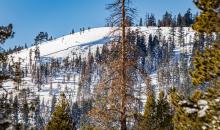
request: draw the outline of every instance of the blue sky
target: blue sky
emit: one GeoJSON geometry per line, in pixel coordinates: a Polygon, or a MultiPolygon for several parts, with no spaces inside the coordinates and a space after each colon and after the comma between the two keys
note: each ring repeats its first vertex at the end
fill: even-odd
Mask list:
{"type": "MultiPolygon", "coordinates": [[[[7,40],[3,47],[5,48],[12,47],[16,45],[23,45],[26,43],[29,45],[33,43],[36,35],[41,31],[46,31],[50,35],[54,37],[59,37],[66,34],[70,33],[73,28],[76,32],[82,27],[88,28],[88,26],[93,27],[100,27],[105,25],[105,18],[107,18],[109,14],[109,11],[105,10],[106,4],[110,3],[114,0],[1,0],[0,5],[0,25],[6,25],[10,23],[14,25],[15,36],[13,39],[7,40]]],[[[166,10],[174,14],[183,13],[190,7],[194,13],[198,11],[195,7],[191,0],[133,0],[133,6],[137,8],[138,12],[136,17],[137,21],[140,17],[145,17],[146,12],[154,13],[158,17],[162,17],[162,16],[166,10]]]]}

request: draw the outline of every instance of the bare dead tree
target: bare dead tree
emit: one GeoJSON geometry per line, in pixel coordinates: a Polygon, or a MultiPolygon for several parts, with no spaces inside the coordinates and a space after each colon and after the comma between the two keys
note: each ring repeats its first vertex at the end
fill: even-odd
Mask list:
{"type": "Polygon", "coordinates": [[[140,101],[140,96],[134,95],[138,90],[134,89],[135,80],[137,81],[136,77],[137,73],[143,76],[143,72],[137,70],[138,66],[138,57],[135,57],[136,50],[135,41],[131,41],[129,38],[129,32],[131,32],[130,27],[134,16],[136,11],[134,8],[130,8],[131,2],[130,0],[115,0],[114,3],[108,5],[107,8],[112,11],[112,13],[108,20],[114,27],[112,33],[118,33],[114,35],[114,39],[111,42],[111,51],[108,55],[106,66],[103,71],[101,80],[97,87],[94,89],[96,95],[95,99],[97,102],[94,107],[95,107],[90,113],[91,117],[92,117],[96,120],[95,123],[97,125],[102,122],[104,122],[104,129],[108,129],[112,127],[120,127],[121,130],[126,130],[128,127],[128,123],[133,121],[135,112],[135,106],[134,104],[140,101]]]}
{"type": "Polygon", "coordinates": [[[120,100],[119,110],[120,112],[120,129],[122,130],[126,130],[127,128],[126,121],[127,123],[126,117],[127,107],[126,109],[127,99],[127,87],[128,83],[127,74],[127,66],[126,54],[127,56],[126,47],[127,43],[126,38],[126,27],[131,25],[128,25],[133,22],[131,22],[135,13],[135,9],[134,8],[130,8],[131,1],[129,0],[117,0],[113,3],[108,5],[107,9],[112,10],[112,13],[109,19],[113,21],[110,21],[117,27],[118,25],[121,33],[121,40],[119,41],[120,45],[120,56],[119,71],[118,75],[119,79],[118,83],[120,84],[120,89],[119,94],[121,95],[119,100],[120,100]]]}

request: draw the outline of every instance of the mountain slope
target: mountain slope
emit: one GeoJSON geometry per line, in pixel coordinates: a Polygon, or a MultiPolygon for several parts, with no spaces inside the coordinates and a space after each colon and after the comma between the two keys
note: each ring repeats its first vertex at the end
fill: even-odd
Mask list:
{"type": "MultiPolygon", "coordinates": [[[[91,51],[95,51],[96,46],[101,46],[101,45],[106,43],[107,42],[111,39],[113,35],[116,35],[117,31],[115,34],[110,33],[117,28],[106,27],[102,27],[100,28],[96,28],[88,30],[86,30],[83,32],[79,32],[61,37],[50,41],[44,42],[39,45],[38,44],[40,51],[40,56],[43,57],[66,58],[64,57],[75,55],[82,55],[83,58],[88,52],[90,46],[91,51]]],[[[168,27],[162,27],[158,29],[158,27],[131,27],[130,29],[136,31],[134,30],[138,30],[146,36],[146,40],[149,40],[148,39],[149,34],[156,35],[157,35],[158,31],[161,31],[161,34],[166,37],[164,38],[167,40],[170,32],[170,28],[168,27]]],[[[19,58],[23,59],[26,62],[28,62],[30,50],[34,51],[36,47],[32,45],[32,47],[23,50],[19,52],[14,53],[9,57],[13,57],[15,61],[19,59],[19,58]]],[[[190,43],[190,37],[193,37],[194,33],[192,29],[187,27],[185,29],[184,27],[185,33],[185,39],[186,43],[190,43]]],[[[32,59],[35,55],[31,55],[33,56],[32,59]]]]}
{"type": "MultiPolygon", "coordinates": [[[[55,57],[53,58],[65,57],[70,56],[73,52],[74,51],[75,53],[79,53],[83,54],[83,50],[79,50],[91,45],[93,46],[98,44],[103,43],[106,41],[106,37],[108,36],[111,29],[112,28],[93,28],[95,29],[86,30],[83,32],[79,32],[61,37],[50,41],[44,42],[39,45],[38,44],[40,51],[40,56],[43,57],[55,57]]],[[[33,46],[29,48],[13,54],[11,56],[15,58],[16,61],[19,58],[21,58],[28,62],[29,54],[30,50],[34,51],[36,47],[34,46],[33,46]]]]}
{"type": "MultiPolygon", "coordinates": [[[[3,84],[4,88],[13,96],[18,95],[21,100],[27,97],[23,97],[28,94],[27,99],[30,103],[35,98],[39,96],[41,104],[41,109],[43,109],[41,115],[42,117],[46,117],[45,122],[51,117],[46,116],[50,111],[51,107],[53,104],[53,98],[58,97],[61,92],[64,92],[71,103],[81,100],[79,97],[84,96],[90,97],[90,95],[83,94],[83,91],[80,91],[79,88],[82,77],[81,70],[77,68],[66,69],[63,66],[63,62],[58,68],[53,70],[50,64],[47,66],[49,70],[52,74],[47,74],[47,77],[43,77],[43,83],[38,84],[36,73],[42,69],[40,63],[35,62],[30,65],[29,60],[30,56],[29,55],[31,49],[32,51],[32,61],[34,58],[34,52],[36,48],[35,46],[28,48],[10,55],[9,58],[12,57],[15,62],[19,59],[24,59],[21,61],[23,70],[25,72],[25,68],[28,68],[26,76],[23,76],[20,86],[19,90],[15,89],[17,85],[13,80],[7,81],[3,84]],[[32,68],[33,65],[35,69],[32,68]]],[[[117,30],[114,34],[110,33],[116,28],[104,27],[101,28],[96,28],[79,32],[61,37],[50,41],[45,42],[38,45],[40,52],[41,61],[47,60],[47,58],[58,58],[65,59],[68,55],[72,61],[73,57],[81,55],[83,62],[88,55],[89,50],[94,54],[98,45],[102,49],[102,45],[107,43],[113,38],[118,35],[117,30]]],[[[190,55],[192,48],[191,43],[193,42],[194,32],[191,28],[183,28],[184,36],[184,40],[186,44],[184,48],[179,46],[178,38],[179,34],[178,31],[178,27],[175,30],[175,47],[174,51],[175,55],[172,59],[174,61],[178,61],[180,58],[180,52],[186,50],[187,50],[189,55],[190,55]]],[[[130,27],[130,29],[134,31],[139,30],[145,37],[145,45],[148,46],[149,35],[161,35],[161,39],[168,41],[169,37],[171,37],[170,30],[172,28],[166,27],[130,27]]],[[[151,72],[150,71],[150,75],[152,83],[157,94],[159,91],[159,79],[156,70],[151,72]]],[[[97,79],[97,72],[99,71],[94,71],[94,73],[91,77],[91,83],[89,87],[93,88],[98,84],[99,76],[97,79]]],[[[142,81],[138,81],[142,87],[147,86],[142,81]]],[[[4,93],[4,90],[0,90],[0,94],[4,93]]],[[[141,98],[146,99],[144,96],[141,98]]]]}

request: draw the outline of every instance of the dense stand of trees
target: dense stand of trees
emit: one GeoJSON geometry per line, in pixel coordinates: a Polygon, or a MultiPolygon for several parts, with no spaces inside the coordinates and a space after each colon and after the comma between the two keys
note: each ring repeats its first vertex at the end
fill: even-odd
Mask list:
{"type": "MultiPolygon", "coordinates": [[[[168,27],[181,27],[179,26],[186,27],[191,27],[195,20],[198,15],[199,14],[193,14],[191,11],[191,9],[188,9],[184,14],[178,13],[180,14],[175,14],[169,13],[167,10],[164,14],[162,18],[158,19],[157,19],[153,13],[146,13],[146,16],[143,18],[142,16],[137,23],[131,22],[130,20],[130,26],[148,26],[146,27],[151,26],[168,27]]],[[[106,26],[110,27],[112,26],[116,26],[112,23],[110,22],[109,21],[107,25],[106,23],[106,26]]]]}

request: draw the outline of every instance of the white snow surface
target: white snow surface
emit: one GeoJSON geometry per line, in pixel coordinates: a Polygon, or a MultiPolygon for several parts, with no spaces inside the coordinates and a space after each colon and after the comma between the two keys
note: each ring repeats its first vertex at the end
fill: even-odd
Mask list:
{"type": "MultiPolygon", "coordinates": [[[[39,45],[38,44],[40,51],[40,56],[43,57],[50,57],[59,58],[59,57],[63,58],[69,56],[80,54],[84,57],[85,57],[89,50],[88,48],[90,48],[92,52],[94,52],[97,46],[101,46],[111,39],[117,32],[117,31],[113,34],[112,32],[117,29],[116,28],[106,27],[102,27],[98,28],[95,28],[88,30],[83,31],[85,32],[79,32],[72,34],[67,35],[50,41],[44,42],[39,45]]],[[[29,54],[31,49],[33,51],[32,55],[34,58],[34,51],[36,47],[34,46],[33,46],[29,48],[22,50],[19,52],[15,53],[8,57],[13,57],[13,58],[16,62],[19,58],[26,62],[27,64],[29,61],[29,54]]],[[[130,27],[131,30],[138,30],[146,36],[146,40],[148,40],[149,34],[156,35],[157,35],[158,27],[130,27]]],[[[186,43],[190,43],[192,39],[189,38],[194,35],[194,31],[190,28],[188,27],[184,27],[185,35],[185,39],[186,43]]],[[[160,27],[162,37],[165,37],[166,41],[170,35],[169,32],[170,28],[168,27],[160,27]]],[[[176,33],[178,30],[178,28],[176,28],[176,33]]],[[[175,38],[176,38],[177,41],[177,35],[175,38]]]]}
{"type": "MultiPolygon", "coordinates": [[[[38,45],[40,50],[40,56],[43,57],[55,57],[53,58],[66,57],[71,55],[74,53],[84,54],[82,49],[86,50],[90,50],[84,47],[89,46],[97,45],[105,43],[106,37],[109,36],[112,29],[110,28],[105,27],[101,28],[96,28],[88,30],[86,30],[83,32],[79,32],[72,34],[67,35],[50,41],[44,42],[38,45]]],[[[33,46],[29,48],[13,54],[9,57],[14,57],[15,62],[19,58],[24,59],[26,63],[27,62],[29,61],[29,54],[30,50],[34,51],[36,47],[34,46],[33,46]]]]}

